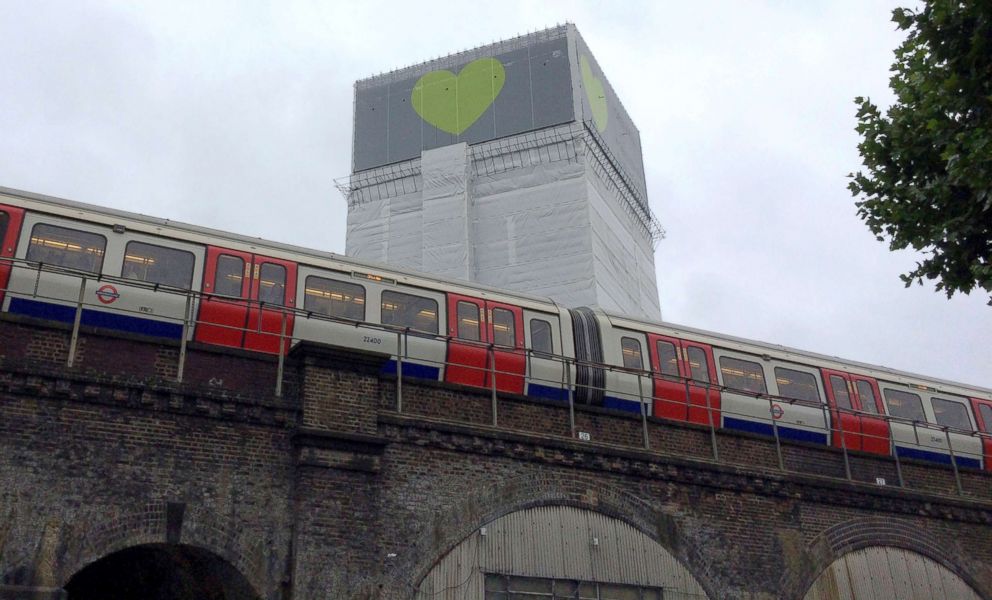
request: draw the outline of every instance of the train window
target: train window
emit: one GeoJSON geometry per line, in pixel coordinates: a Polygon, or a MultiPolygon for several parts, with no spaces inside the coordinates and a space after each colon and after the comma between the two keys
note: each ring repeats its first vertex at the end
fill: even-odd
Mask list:
{"type": "Polygon", "coordinates": [[[192,281],[195,256],[190,252],[136,241],[132,241],[127,244],[122,265],[121,277],[125,278],[179,288],[189,289],[192,281]]]}
{"type": "Polygon", "coordinates": [[[888,410],[890,415],[916,421],[923,422],[927,421],[923,408],[922,402],[919,395],[888,388],[884,388],[883,393],[888,410]]]}
{"type": "Polygon", "coordinates": [[[438,334],[438,303],[432,299],[405,293],[390,291],[382,291],[381,318],[383,324],[405,327],[424,332],[434,334],[438,334]]]}
{"type": "Polygon", "coordinates": [[[266,304],[285,305],[286,272],[286,268],[281,265],[266,262],[262,263],[258,275],[258,300],[266,304]]]}
{"type": "Polygon", "coordinates": [[[935,397],[931,397],[931,403],[937,424],[971,432],[972,426],[965,404],[959,402],[935,397]]]}
{"type": "Polygon", "coordinates": [[[708,359],[706,353],[703,349],[693,346],[687,346],[686,351],[690,372],[691,379],[698,382],[710,383],[710,377],[708,363],[708,359]]]}
{"type": "Polygon", "coordinates": [[[328,279],[316,276],[308,276],[305,286],[304,309],[311,312],[358,321],[365,321],[365,288],[358,284],[328,279]]]}
{"type": "Polygon", "coordinates": [[[553,354],[552,328],[549,322],[538,319],[530,319],[531,345],[532,351],[548,354],[553,354]]]}
{"type": "Polygon", "coordinates": [[[775,373],[776,381],[780,396],[818,404],[821,403],[818,387],[815,376],[809,373],[781,367],[775,367],[775,373]]]}
{"type": "MultiPolygon", "coordinates": [[[[9,220],[9,216],[5,211],[0,211],[0,244],[2,244],[6,236],[6,231],[8,226],[9,220]]],[[[2,251],[1,247],[0,251],[2,251]]]]}
{"type": "Polygon", "coordinates": [[[861,408],[863,412],[873,414],[878,414],[875,394],[872,386],[868,381],[862,380],[857,380],[856,385],[861,404],[861,408]]]}
{"type": "Polygon", "coordinates": [[[100,235],[57,226],[39,223],[33,227],[26,260],[96,273],[100,273],[102,267],[106,244],[106,238],[100,235]]]}
{"type": "Polygon", "coordinates": [[[848,409],[853,409],[847,383],[845,379],[837,375],[831,375],[829,379],[833,396],[839,408],[848,409]]]}
{"type": "Polygon", "coordinates": [[[726,387],[757,394],[766,394],[767,390],[762,366],[755,362],[743,360],[727,356],[720,356],[720,366],[724,384],[726,387]]]}
{"type": "Polygon", "coordinates": [[[477,341],[481,341],[481,326],[480,322],[479,307],[475,304],[470,302],[460,301],[457,304],[457,337],[464,340],[477,341]]]}
{"type": "Polygon", "coordinates": [[[509,310],[501,308],[494,308],[491,315],[494,338],[493,343],[500,346],[515,347],[515,321],[513,312],[509,310]]]}
{"type": "Polygon", "coordinates": [[[984,404],[978,404],[979,413],[983,422],[982,430],[986,433],[992,433],[992,405],[984,404]]]}
{"type": "Polygon", "coordinates": [[[221,254],[217,260],[216,270],[214,284],[214,293],[225,296],[242,297],[242,287],[245,264],[243,259],[231,255],[221,254]]]}
{"type": "Polygon", "coordinates": [[[660,371],[662,375],[671,376],[676,378],[679,376],[678,359],[677,352],[674,344],[660,339],[657,343],[657,348],[659,359],[660,371]]]}
{"type": "Polygon", "coordinates": [[[633,338],[627,337],[621,337],[621,345],[623,364],[624,368],[639,369],[643,369],[643,365],[641,351],[641,347],[639,341],[633,338]]]}

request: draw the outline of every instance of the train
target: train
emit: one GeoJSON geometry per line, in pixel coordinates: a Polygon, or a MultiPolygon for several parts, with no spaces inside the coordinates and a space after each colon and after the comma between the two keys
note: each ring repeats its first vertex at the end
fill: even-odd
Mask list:
{"type": "Polygon", "coordinates": [[[565,307],[549,299],[416,273],[347,257],[136,214],[0,187],[0,305],[3,313],[132,333],[280,355],[302,340],[389,355],[383,372],[492,390],[553,402],[574,402],[717,429],[742,431],[870,454],[922,460],[992,472],[992,390],[662,322],[647,321],[588,307],[565,307]]]}

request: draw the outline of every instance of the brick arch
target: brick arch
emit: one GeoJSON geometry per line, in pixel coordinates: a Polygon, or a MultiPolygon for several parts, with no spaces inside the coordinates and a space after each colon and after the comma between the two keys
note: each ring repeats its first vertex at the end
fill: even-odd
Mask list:
{"type": "Polygon", "coordinates": [[[65,586],[73,576],[87,566],[113,553],[138,545],[176,543],[206,550],[227,562],[239,572],[251,586],[259,598],[265,597],[264,571],[247,559],[244,552],[244,537],[239,530],[226,524],[207,511],[200,509],[187,510],[182,521],[181,535],[178,540],[169,539],[167,502],[152,502],[94,522],[84,520],[75,527],[66,544],[57,577],[61,585],[65,586]]]}
{"type": "Polygon", "coordinates": [[[781,597],[801,600],[819,576],[838,559],[849,553],[871,547],[893,547],[911,551],[926,557],[940,564],[959,577],[983,598],[992,598],[992,591],[980,583],[980,566],[973,564],[954,539],[935,536],[917,523],[897,519],[878,517],[852,519],[836,524],[824,531],[806,548],[804,560],[797,561],[800,566],[797,570],[785,573],[780,581],[781,597]]]}
{"type": "Polygon", "coordinates": [[[413,545],[419,551],[397,561],[384,578],[382,599],[408,600],[413,598],[421,581],[438,562],[481,526],[514,512],[542,506],[566,506],[597,512],[625,522],[658,543],[674,556],[696,579],[710,598],[718,598],[712,583],[712,567],[691,539],[684,534],[676,519],[656,506],[592,476],[523,475],[490,486],[468,495],[453,509],[442,515],[413,545]]]}

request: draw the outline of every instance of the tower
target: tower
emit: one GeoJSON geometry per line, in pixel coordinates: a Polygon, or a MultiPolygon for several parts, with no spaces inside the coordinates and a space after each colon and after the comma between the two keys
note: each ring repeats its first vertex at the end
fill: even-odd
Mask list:
{"type": "Polygon", "coordinates": [[[347,255],[453,278],[550,297],[566,306],[593,306],[649,318],[660,317],[653,249],[662,232],[648,205],[639,134],[574,25],[567,24],[362,80],[355,83],[353,171],[343,188],[348,198],[347,255]]]}

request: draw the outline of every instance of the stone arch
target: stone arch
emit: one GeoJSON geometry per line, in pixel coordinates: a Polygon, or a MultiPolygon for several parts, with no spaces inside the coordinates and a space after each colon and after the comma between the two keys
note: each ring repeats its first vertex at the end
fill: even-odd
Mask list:
{"type": "Polygon", "coordinates": [[[258,560],[248,560],[255,552],[246,552],[250,545],[242,531],[225,523],[208,511],[201,509],[187,510],[185,505],[162,502],[151,502],[131,510],[121,511],[94,522],[75,527],[65,543],[63,557],[57,570],[56,580],[63,586],[78,572],[105,557],[130,548],[168,544],[187,546],[204,550],[227,562],[243,576],[259,597],[266,597],[265,570],[258,560]]]}
{"type": "Polygon", "coordinates": [[[676,519],[658,507],[621,489],[603,483],[601,479],[586,475],[522,475],[481,489],[466,496],[454,509],[439,515],[428,532],[421,535],[412,546],[420,551],[396,559],[383,583],[382,597],[397,600],[410,600],[416,596],[416,587],[438,562],[481,526],[514,512],[545,506],[565,506],[596,512],[624,522],[659,544],[679,561],[699,583],[710,598],[718,597],[713,586],[712,567],[690,538],[684,534],[676,519]]]}
{"type": "Polygon", "coordinates": [[[804,559],[796,562],[799,568],[783,575],[779,585],[783,598],[802,599],[818,578],[825,571],[838,559],[849,553],[873,547],[890,547],[911,551],[934,561],[959,577],[984,598],[990,598],[989,590],[982,586],[977,565],[972,564],[954,539],[938,538],[924,528],[909,521],[878,516],[853,519],[836,524],[821,533],[806,549],[804,559]]]}

